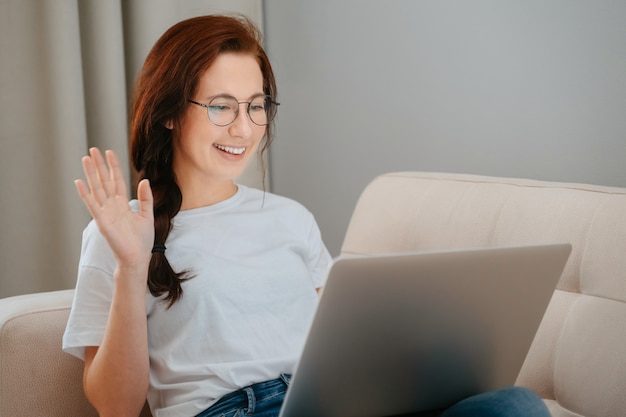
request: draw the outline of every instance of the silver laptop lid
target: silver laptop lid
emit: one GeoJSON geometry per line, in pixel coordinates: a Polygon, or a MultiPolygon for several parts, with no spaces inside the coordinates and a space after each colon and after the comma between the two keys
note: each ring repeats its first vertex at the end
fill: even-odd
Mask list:
{"type": "Polygon", "coordinates": [[[331,269],[299,363],[286,396],[280,417],[378,417],[446,407],[470,395],[513,384],[524,360],[571,250],[570,244],[549,245],[412,253],[359,257],[345,257],[336,259],[331,269]]]}

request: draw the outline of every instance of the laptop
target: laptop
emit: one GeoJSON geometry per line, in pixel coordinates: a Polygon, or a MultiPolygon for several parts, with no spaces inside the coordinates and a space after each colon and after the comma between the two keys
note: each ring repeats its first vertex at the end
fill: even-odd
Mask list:
{"type": "Polygon", "coordinates": [[[334,260],[300,359],[285,398],[280,417],[384,417],[445,408],[469,396],[514,384],[571,251],[569,243],[547,245],[342,257],[334,260]]]}

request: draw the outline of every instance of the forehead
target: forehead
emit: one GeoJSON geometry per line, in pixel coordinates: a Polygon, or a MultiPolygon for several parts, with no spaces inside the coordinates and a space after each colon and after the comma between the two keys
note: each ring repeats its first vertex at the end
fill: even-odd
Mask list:
{"type": "Polygon", "coordinates": [[[200,76],[198,85],[197,98],[206,98],[222,94],[226,94],[240,99],[247,98],[259,93],[263,93],[263,76],[258,61],[253,55],[242,53],[225,52],[220,54],[209,68],[200,76]]]}

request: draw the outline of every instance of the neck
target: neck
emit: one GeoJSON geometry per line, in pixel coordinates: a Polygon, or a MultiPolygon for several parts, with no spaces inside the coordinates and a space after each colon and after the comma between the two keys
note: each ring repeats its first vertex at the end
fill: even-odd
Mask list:
{"type": "Polygon", "coordinates": [[[232,181],[229,181],[217,184],[202,184],[195,187],[191,186],[181,187],[182,197],[183,195],[181,210],[188,210],[196,208],[209,206],[223,201],[231,197],[237,192],[238,188],[232,181]]]}

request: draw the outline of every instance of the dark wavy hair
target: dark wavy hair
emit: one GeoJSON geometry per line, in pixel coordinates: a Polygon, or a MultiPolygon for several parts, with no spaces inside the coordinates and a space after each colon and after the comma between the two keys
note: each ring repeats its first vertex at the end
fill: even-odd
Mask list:
{"type": "MultiPolygon", "coordinates": [[[[269,60],[263,48],[260,31],[248,18],[217,15],[211,15],[192,18],[179,22],[166,31],[155,44],[148,55],[136,83],[130,119],[130,151],[133,165],[138,173],[138,179],[149,179],[154,197],[155,245],[164,244],[172,228],[171,220],[179,212],[183,197],[173,171],[173,135],[177,134],[179,121],[189,104],[186,99],[194,97],[200,77],[213,63],[220,53],[231,52],[250,54],[257,59],[263,76],[263,88],[266,95],[276,98],[276,83],[269,60]],[[165,127],[171,121],[173,129],[165,127]]],[[[156,297],[166,294],[165,300],[171,306],[182,297],[182,282],[190,277],[189,271],[174,271],[163,252],[156,251],[149,262],[148,287],[152,295],[156,297]]],[[[260,166],[264,168],[264,154],[271,142],[273,129],[271,123],[267,127],[259,150],[260,166]]]]}

